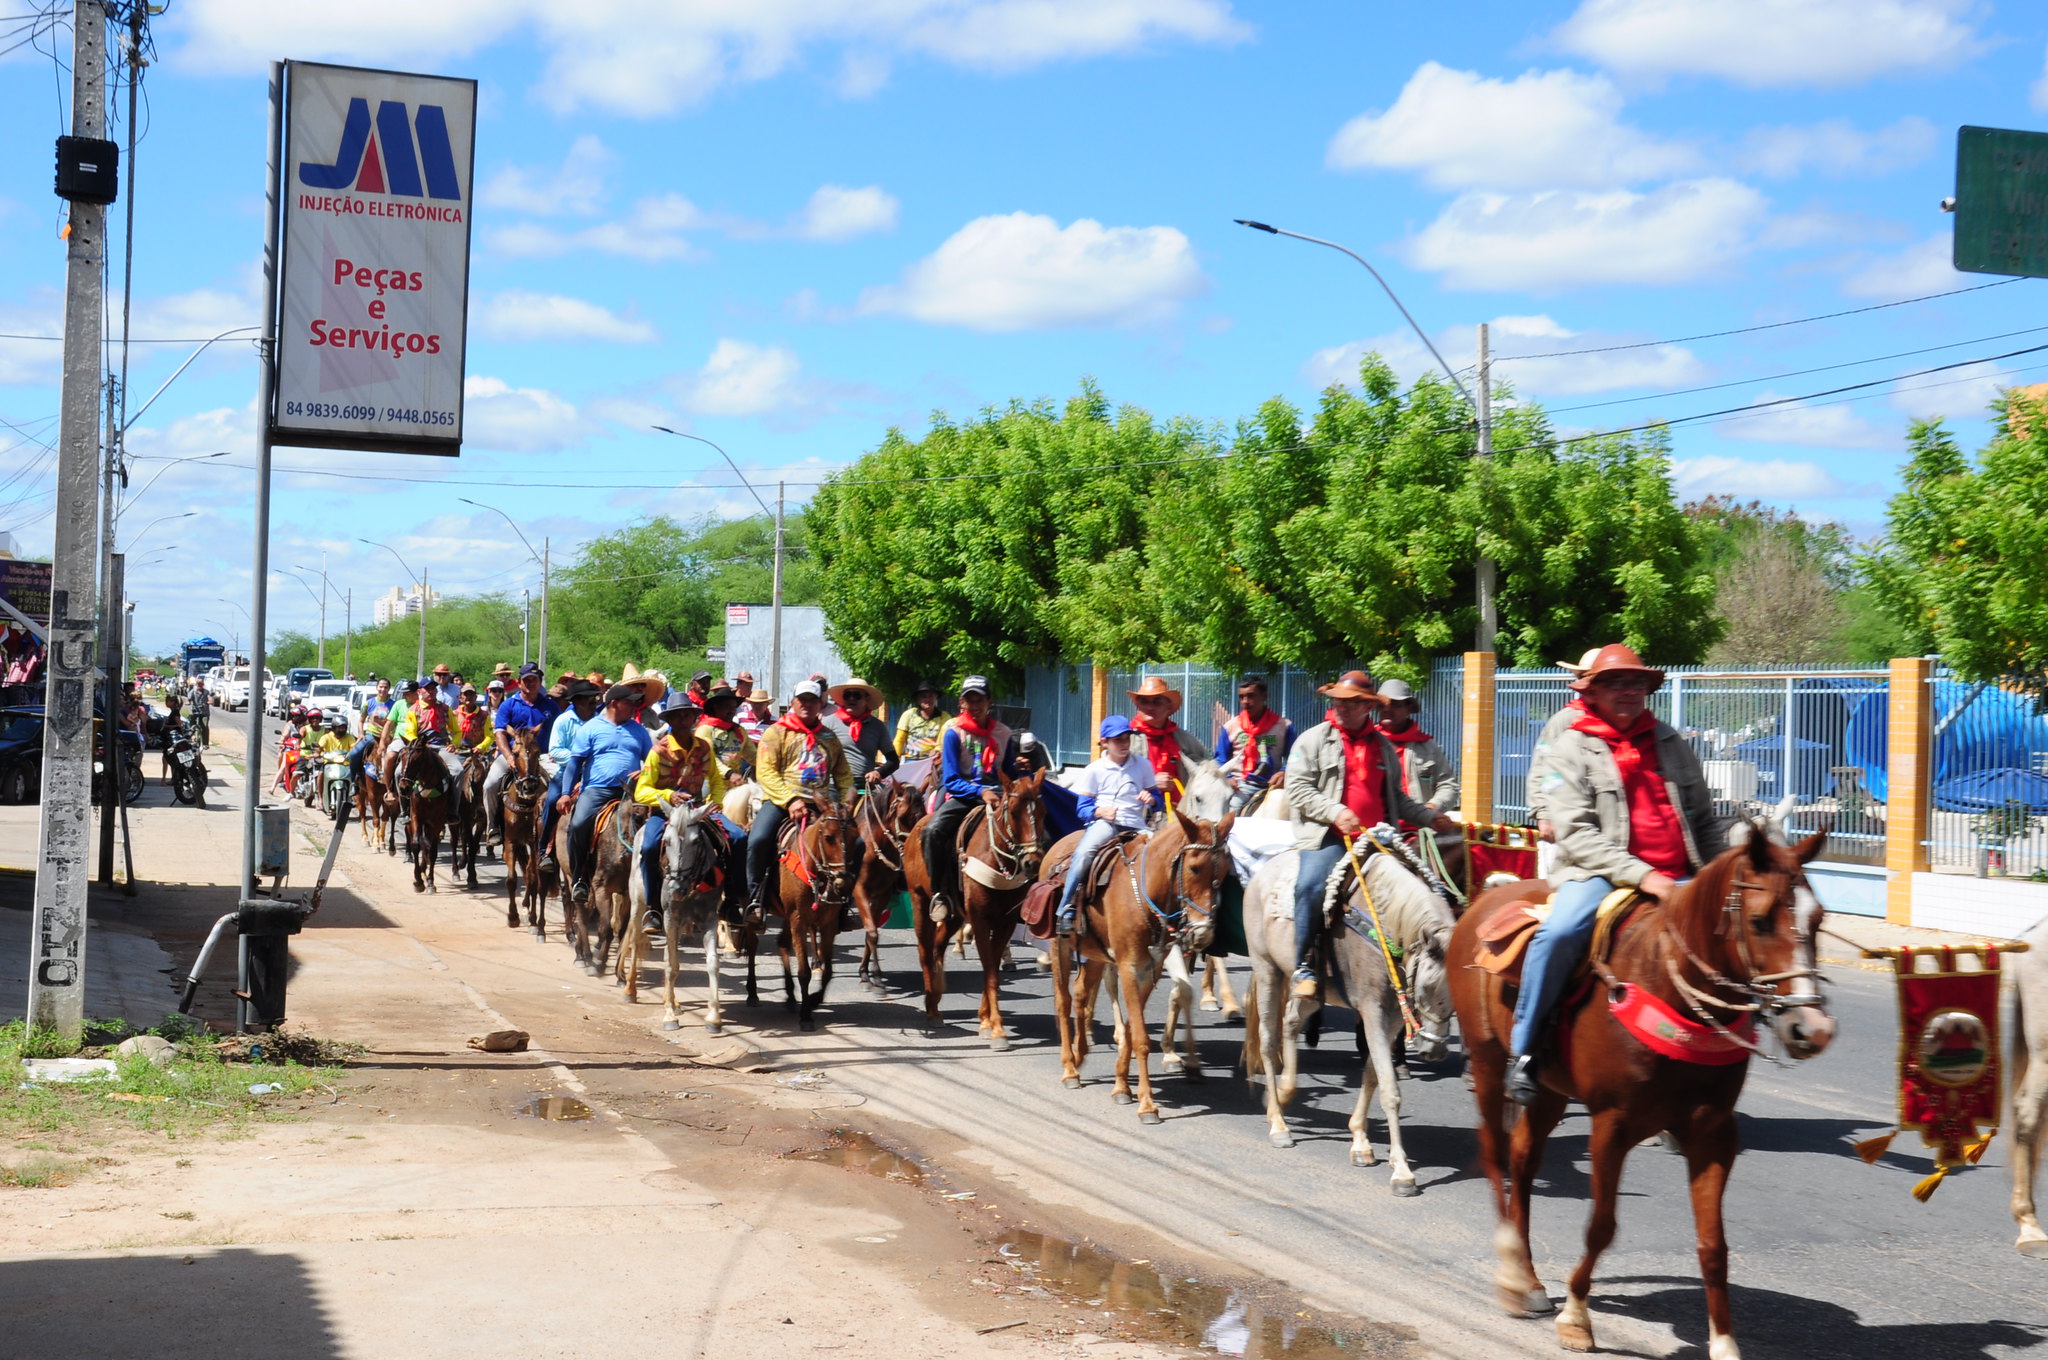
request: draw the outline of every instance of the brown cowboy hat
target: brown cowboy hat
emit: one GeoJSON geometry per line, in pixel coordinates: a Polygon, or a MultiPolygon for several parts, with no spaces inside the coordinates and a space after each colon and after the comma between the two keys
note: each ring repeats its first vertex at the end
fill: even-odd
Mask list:
{"type": "Polygon", "coordinates": [[[1162,677],[1154,675],[1145,677],[1138,688],[1127,692],[1128,696],[1134,699],[1165,697],[1169,699],[1174,709],[1179,709],[1184,698],[1181,692],[1168,686],[1162,677]]]}
{"type": "Polygon", "coordinates": [[[1376,704],[1384,704],[1387,698],[1379,694],[1370,675],[1361,669],[1343,672],[1334,682],[1318,687],[1318,693],[1332,699],[1360,699],[1376,704]]]}
{"type": "Polygon", "coordinates": [[[744,700],[747,704],[772,706],[773,702],[772,696],[767,690],[757,687],[750,691],[744,700]]]}
{"type": "Polygon", "coordinates": [[[1579,675],[1568,684],[1571,689],[1584,692],[1601,675],[1633,673],[1645,675],[1650,678],[1652,692],[1661,687],[1667,675],[1663,669],[1647,665],[1634,650],[1617,642],[1599,648],[1579,675]]]}

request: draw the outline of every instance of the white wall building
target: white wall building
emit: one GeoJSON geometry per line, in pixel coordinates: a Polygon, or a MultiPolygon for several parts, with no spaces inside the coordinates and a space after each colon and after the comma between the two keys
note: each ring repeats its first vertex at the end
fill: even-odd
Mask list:
{"type": "Polygon", "coordinates": [[[420,612],[425,607],[438,604],[441,597],[429,587],[424,588],[416,584],[408,588],[393,587],[373,603],[373,621],[376,626],[383,626],[397,619],[405,618],[420,612]]]}

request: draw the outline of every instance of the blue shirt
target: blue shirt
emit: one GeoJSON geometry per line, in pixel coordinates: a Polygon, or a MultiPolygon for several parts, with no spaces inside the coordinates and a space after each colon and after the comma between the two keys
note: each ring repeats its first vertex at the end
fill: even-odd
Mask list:
{"type": "MultiPolygon", "coordinates": [[[[507,698],[496,711],[493,720],[494,728],[501,731],[511,728],[538,728],[543,746],[547,745],[553,723],[564,710],[562,705],[544,693],[537,704],[528,702],[522,693],[515,693],[507,698]]],[[[500,749],[510,749],[502,744],[500,749]]]]}
{"type": "Polygon", "coordinates": [[[459,707],[461,696],[461,686],[452,681],[437,684],[437,689],[443,701],[451,711],[459,707]]]}
{"type": "MultiPolygon", "coordinates": [[[[950,798],[978,798],[983,788],[995,788],[1001,783],[995,770],[982,771],[983,744],[951,722],[941,732],[941,781],[950,798]]],[[[1011,778],[1020,777],[1030,772],[1016,759],[1014,737],[1006,725],[993,724],[994,740],[1003,745],[997,761],[1011,778]]]]}
{"type": "Polygon", "coordinates": [[[572,708],[563,712],[554,720],[551,732],[547,738],[547,753],[555,758],[559,766],[567,763],[576,736],[587,723],[576,714],[572,708]]]}
{"type": "Polygon", "coordinates": [[[567,782],[572,785],[578,782],[589,788],[624,787],[639,773],[652,746],[652,736],[642,723],[631,721],[622,725],[600,716],[583,725],[570,749],[567,782]]]}

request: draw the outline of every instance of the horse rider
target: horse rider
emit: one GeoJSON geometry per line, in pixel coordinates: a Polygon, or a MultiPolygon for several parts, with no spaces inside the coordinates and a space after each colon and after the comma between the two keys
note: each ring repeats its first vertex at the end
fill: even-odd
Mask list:
{"type": "Polygon", "coordinates": [[[383,731],[386,719],[392,709],[391,684],[387,678],[376,681],[374,696],[364,709],[360,736],[347,753],[352,777],[359,784],[364,780],[364,766],[367,754],[383,731]]]}
{"type": "MultiPolygon", "coordinates": [[[[1539,732],[1525,780],[1526,798],[1531,820],[1539,827],[1538,838],[1547,845],[1554,844],[1555,838],[1552,826],[1541,805],[1540,792],[1544,782],[1547,754],[1557,740],[1585,711],[1582,697],[1574,692],[1564,707],[1550,717],[1539,732]]],[[[1598,656],[1600,647],[1588,648],[1577,663],[1559,662],[1555,664],[1575,680],[1582,677],[1598,656]]]]}
{"type": "Polygon", "coordinates": [[[994,718],[987,678],[971,674],[961,683],[960,712],[947,722],[942,734],[940,754],[941,805],[925,820],[924,850],[931,883],[934,910],[960,900],[958,845],[960,825],[978,802],[993,811],[1001,802],[1001,778],[1021,776],[1014,735],[1008,727],[994,718]]]}
{"type": "Polygon", "coordinates": [[[454,714],[443,704],[440,688],[429,680],[419,685],[417,700],[409,708],[397,731],[398,744],[407,745],[422,738],[436,751],[451,779],[450,818],[455,815],[453,810],[459,793],[459,781],[464,757],[453,748],[454,714]]]}
{"type": "Polygon", "coordinates": [[[856,677],[831,687],[827,693],[835,707],[825,721],[829,729],[840,738],[853,777],[856,796],[872,790],[894,774],[901,764],[884,718],[873,715],[881,696],[862,679],[856,677]]]}
{"type": "Polygon", "coordinates": [[[927,678],[917,681],[912,707],[906,709],[898,721],[895,734],[895,744],[900,760],[905,762],[929,759],[938,754],[943,729],[950,716],[941,707],[941,695],[936,684],[927,678]]]}
{"type": "MultiPolygon", "coordinates": [[[[1410,685],[1395,678],[1378,687],[1384,701],[1377,718],[1379,733],[1393,743],[1399,760],[1402,791],[1437,813],[1446,813],[1459,807],[1460,792],[1450,759],[1441,744],[1420,727],[1417,719],[1421,707],[1410,685]]],[[[1400,829],[1411,832],[1416,826],[1404,821],[1400,829]]]]}
{"type": "Polygon", "coordinates": [[[1681,734],[1650,712],[1647,701],[1666,677],[1623,643],[1603,646],[1572,684],[1584,709],[1543,753],[1542,804],[1557,839],[1550,874],[1550,910],[1527,946],[1515,1011],[1507,1094],[1520,1104],[1531,1104],[1539,1091],[1538,1049],[1546,1021],[1593,932],[1599,904],[1618,887],[1632,888],[1644,897],[1667,901],[1680,883],[1727,847],[1725,833],[1697,756],[1681,734]]]}
{"type": "Polygon", "coordinates": [[[744,668],[728,679],[726,684],[744,702],[755,686],[755,677],[750,670],[744,668]]]}
{"type": "Polygon", "coordinates": [[[1134,752],[1150,764],[1162,791],[1171,796],[1184,790],[1188,766],[1208,758],[1210,754],[1194,736],[1180,728],[1172,718],[1182,705],[1182,693],[1167,686],[1162,677],[1146,676],[1138,689],[1127,692],[1139,714],[1132,722],[1134,752]]]}
{"type": "Polygon", "coordinates": [[[498,843],[502,837],[502,791],[512,772],[507,753],[510,749],[513,730],[534,729],[543,748],[549,745],[549,730],[563,711],[564,704],[543,693],[543,674],[539,664],[529,662],[522,666],[518,675],[518,690],[499,706],[492,718],[497,753],[483,787],[487,823],[486,838],[489,843],[498,843]]]}
{"type": "Polygon", "coordinates": [[[823,721],[824,690],[815,680],[805,680],[797,685],[789,712],[765,729],[760,740],[756,769],[763,799],[749,830],[746,861],[750,924],[758,926],[763,910],[765,887],[776,856],[778,834],[785,821],[817,802],[849,803],[855,783],[841,738],[823,721]]]}
{"type": "Polygon", "coordinates": [[[550,780],[544,798],[541,824],[539,833],[543,865],[556,868],[553,834],[561,799],[574,790],[566,775],[570,751],[581,728],[596,718],[603,692],[586,681],[578,680],[566,688],[567,710],[556,717],[549,731],[546,748],[541,757],[541,765],[550,780]]]}
{"type": "Polygon", "coordinates": [[[1239,712],[1231,717],[1220,731],[1213,755],[1232,790],[1226,810],[1239,811],[1266,789],[1285,785],[1285,763],[1296,737],[1291,721],[1269,706],[1267,681],[1260,675],[1247,676],[1238,686],[1239,712]]]}
{"type": "Polygon", "coordinates": [[[494,731],[491,721],[491,714],[480,705],[477,691],[473,685],[465,683],[462,688],[461,700],[451,717],[450,748],[466,754],[491,750],[494,743],[494,731]]]}
{"type": "Polygon", "coordinates": [[[710,671],[704,670],[692,674],[686,687],[686,692],[693,705],[701,712],[711,689],[714,677],[710,671]]]}
{"type": "Polygon", "coordinates": [[[725,781],[729,784],[748,778],[756,761],[758,746],[757,739],[733,719],[741,703],[735,691],[722,683],[710,689],[702,704],[702,716],[698,719],[695,732],[709,742],[723,769],[725,781]]]}
{"type": "Polygon", "coordinates": [[[1329,877],[1346,863],[1350,842],[1368,828],[1401,819],[1440,831],[1457,831],[1458,823],[1409,796],[1402,788],[1399,760],[1394,747],[1371,722],[1372,711],[1386,702],[1365,672],[1353,670],[1317,690],[1332,701],[1324,722],[1308,729],[1294,745],[1286,766],[1286,781],[1299,860],[1295,890],[1296,958],[1294,994],[1312,999],[1318,992],[1313,943],[1329,877]]]}
{"type": "Polygon", "coordinates": [[[774,722],[773,699],[767,690],[756,687],[747,692],[743,707],[735,719],[757,742],[768,726],[774,722]]]}
{"type": "Polygon", "coordinates": [[[579,909],[588,903],[594,826],[605,806],[619,801],[639,774],[654,741],[637,716],[645,700],[640,688],[620,683],[604,691],[604,712],[579,728],[561,773],[566,787],[579,788],[569,828],[570,902],[579,909]]]}
{"type": "Polygon", "coordinates": [[[381,760],[380,779],[387,789],[392,787],[393,773],[399,751],[396,733],[418,698],[418,683],[416,679],[407,678],[398,683],[398,697],[385,713],[379,735],[389,734],[381,760]]]}
{"type": "Polygon", "coordinates": [[[728,849],[727,882],[732,884],[734,872],[744,872],[739,862],[745,833],[719,810],[727,789],[724,766],[701,725],[696,722],[701,712],[686,692],[669,698],[660,715],[669,730],[653,744],[633,785],[634,800],[650,809],[637,851],[646,904],[645,928],[658,934],[663,925],[659,853],[671,811],[690,803],[701,803],[725,835],[728,849]]]}
{"type": "Polygon", "coordinates": [[[1131,722],[1123,715],[1105,716],[1099,727],[1101,754],[1085,768],[1073,788],[1086,829],[1070,860],[1056,916],[1057,933],[1064,938],[1074,934],[1077,897],[1097,856],[1120,831],[1144,831],[1148,814],[1164,804],[1150,763],[1132,758],[1131,722]]]}
{"type": "Polygon", "coordinates": [[[436,665],[433,670],[431,682],[437,695],[445,707],[452,711],[459,704],[461,691],[460,682],[454,679],[450,667],[444,662],[436,665]]]}
{"type": "Polygon", "coordinates": [[[494,717],[497,709],[507,695],[508,685],[504,679],[494,675],[487,683],[484,692],[484,706],[487,713],[494,717]]]}

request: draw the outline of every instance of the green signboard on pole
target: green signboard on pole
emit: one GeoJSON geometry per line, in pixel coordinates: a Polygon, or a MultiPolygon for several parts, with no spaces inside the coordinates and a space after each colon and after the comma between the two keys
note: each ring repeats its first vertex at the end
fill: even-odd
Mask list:
{"type": "Polygon", "coordinates": [[[1953,263],[1956,270],[2004,275],[2048,277],[2048,133],[1965,126],[1958,133],[1953,263]]]}

